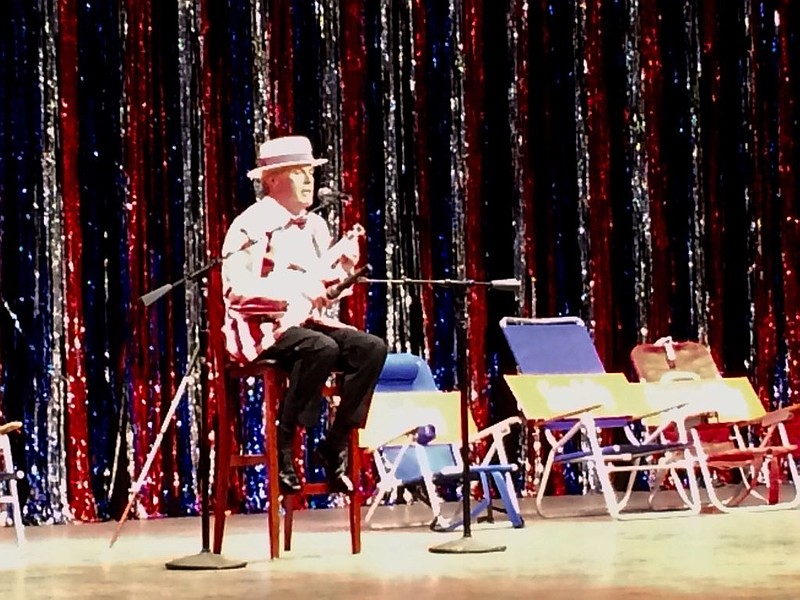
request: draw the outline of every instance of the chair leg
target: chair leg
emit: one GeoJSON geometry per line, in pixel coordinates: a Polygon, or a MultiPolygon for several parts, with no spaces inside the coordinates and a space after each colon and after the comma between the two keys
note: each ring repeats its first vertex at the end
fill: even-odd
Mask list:
{"type": "Polygon", "coordinates": [[[519,528],[524,527],[524,521],[519,512],[517,506],[515,492],[513,487],[508,487],[506,477],[509,474],[496,473],[492,472],[492,477],[500,495],[509,520],[514,528],[519,528]]]}
{"type": "MultiPolygon", "coordinates": [[[[19,501],[18,488],[16,479],[9,479],[6,483],[8,493],[3,499],[0,504],[5,504],[10,508],[13,518],[17,542],[18,545],[25,543],[25,535],[22,520],[22,513],[19,501]]],[[[16,476],[16,471],[13,462],[10,443],[6,435],[0,433],[0,460],[4,465],[3,472],[16,476]]]]}
{"type": "MultiPolygon", "coordinates": [[[[493,514],[491,511],[491,492],[487,476],[485,472],[479,472],[479,482],[482,494],[482,498],[477,501],[471,501],[470,519],[472,523],[477,523],[480,513],[487,511],[486,521],[490,523],[494,522],[493,514]]],[[[472,494],[471,480],[463,488],[462,493],[467,493],[472,494]]],[[[464,516],[462,513],[462,521],[456,524],[452,524],[453,528],[463,524],[464,516]]]]}
{"type": "Polygon", "coordinates": [[[12,479],[9,483],[10,492],[12,497],[12,503],[14,524],[18,545],[24,544],[26,540],[25,537],[24,528],[22,522],[22,514],[19,499],[17,481],[12,479]]]}
{"type": "MultiPolygon", "coordinates": [[[[361,495],[359,490],[360,476],[360,453],[358,446],[357,437],[352,437],[348,452],[348,475],[354,483],[354,491],[349,494],[350,500],[348,508],[352,554],[358,554],[361,550],[361,495]]],[[[293,518],[299,495],[284,495],[284,551],[291,551],[293,525],[293,518]]]]}
{"type": "Polygon", "coordinates": [[[768,505],[775,505],[779,503],[780,497],[780,492],[781,478],[780,474],[779,461],[777,457],[771,456],[768,463],[768,505]]]}

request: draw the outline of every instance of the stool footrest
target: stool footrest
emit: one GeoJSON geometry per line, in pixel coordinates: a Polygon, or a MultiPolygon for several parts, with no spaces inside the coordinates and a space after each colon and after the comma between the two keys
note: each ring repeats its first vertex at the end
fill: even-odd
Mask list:
{"type": "Polygon", "coordinates": [[[261,377],[273,370],[281,371],[279,364],[273,360],[261,360],[245,365],[237,365],[233,364],[228,366],[228,374],[234,378],[261,377]]]}
{"type": "Polygon", "coordinates": [[[307,483],[302,486],[302,490],[301,495],[308,495],[327,494],[331,493],[329,487],[327,483],[307,483]]]}

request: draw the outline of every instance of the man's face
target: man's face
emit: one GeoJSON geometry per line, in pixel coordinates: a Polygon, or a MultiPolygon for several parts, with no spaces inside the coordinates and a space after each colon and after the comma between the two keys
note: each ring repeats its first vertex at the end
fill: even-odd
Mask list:
{"type": "Polygon", "coordinates": [[[314,180],[313,176],[314,167],[310,165],[299,165],[264,173],[262,181],[266,191],[292,213],[296,214],[309,207],[313,202],[314,180]]]}

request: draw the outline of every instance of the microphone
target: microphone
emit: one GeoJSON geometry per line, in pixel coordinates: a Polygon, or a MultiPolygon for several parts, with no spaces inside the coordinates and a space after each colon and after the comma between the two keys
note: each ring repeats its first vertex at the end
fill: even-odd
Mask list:
{"type": "Polygon", "coordinates": [[[321,201],[330,201],[341,200],[348,201],[352,199],[352,196],[346,193],[326,187],[320,187],[317,193],[317,198],[321,201]]]}
{"type": "Polygon", "coordinates": [[[154,290],[143,295],[139,298],[145,306],[149,306],[157,300],[162,296],[170,291],[174,287],[173,284],[166,284],[154,290]]]}
{"type": "Polygon", "coordinates": [[[521,286],[521,282],[516,279],[510,278],[508,279],[499,279],[493,280],[489,282],[489,286],[493,289],[500,291],[505,291],[516,292],[520,290],[521,286]]]}
{"type": "Polygon", "coordinates": [[[333,300],[337,298],[342,292],[355,283],[364,275],[368,275],[371,271],[370,265],[366,264],[359,268],[354,272],[346,277],[339,283],[334,285],[327,289],[326,294],[328,299],[333,300]]]}

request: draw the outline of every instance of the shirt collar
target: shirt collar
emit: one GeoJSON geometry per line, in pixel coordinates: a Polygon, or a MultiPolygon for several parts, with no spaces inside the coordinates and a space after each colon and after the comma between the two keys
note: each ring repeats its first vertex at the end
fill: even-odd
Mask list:
{"type": "Polygon", "coordinates": [[[300,219],[304,223],[310,213],[306,210],[302,211],[299,215],[294,215],[274,198],[268,195],[259,198],[259,202],[263,207],[264,213],[270,216],[270,220],[274,220],[276,222],[287,223],[295,219],[300,219]]]}

